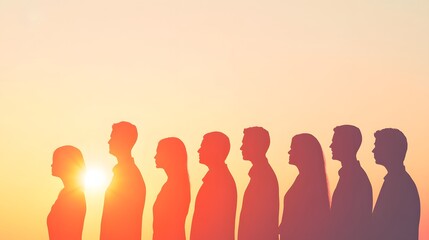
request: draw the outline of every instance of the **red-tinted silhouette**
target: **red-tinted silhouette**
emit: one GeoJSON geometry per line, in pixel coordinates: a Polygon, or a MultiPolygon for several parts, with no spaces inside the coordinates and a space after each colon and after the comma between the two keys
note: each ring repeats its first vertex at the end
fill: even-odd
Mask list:
{"type": "Polygon", "coordinates": [[[82,174],[85,168],[83,156],[79,150],[72,146],[64,146],[55,150],[53,155],[52,170],[52,175],[60,178],[64,184],[64,188],[62,189],[47,218],[47,222],[50,240],[62,240],[66,239],[71,240],[82,240],[82,233],[86,211],[86,205],[85,196],[83,191],[82,178],[82,174]]]}
{"type": "Polygon", "coordinates": [[[415,184],[409,174],[407,173],[403,164],[407,150],[407,140],[404,134],[397,129],[383,129],[375,133],[375,147],[373,151],[376,163],[385,167],[388,172],[384,179],[384,182],[379,195],[373,212],[372,221],[372,240],[418,240],[420,213],[420,201],[418,192],[415,184]]]}
{"type": "Polygon", "coordinates": [[[198,151],[199,155],[200,163],[206,165],[209,169],[207,173],[203,179],[203,183],[197,195],[192,223],[190,240],[233,240],[234,236],[237,196],[236,184],[225,162],[230,150],[230,142],[227,136],[220,132],[212,132],[205,135],[198,151]]]}
{"type": "Polygon", "coordinates": [[[369,180],[365,172],[357,159],[356,155],[360,147],[362,140],[362,136],[360,131],[357,127],[350,125],[343,125],[335,128],[331,146],[330,147],[332,151],[332,159],[340,161],[342,166],[339,172],[339,181],[333,194],[331,208],[331,232],[330,239],[335,240],[361,240],[368,239],[369,226],[371,218],[372,208],[373,203],[372,198],[372,188],[369,180]]]}
{"type": "Polygon", "coordinates": [[[293,184],[284,197],[284,207],[282,221],[279,230],[281,240],[325,240],[329,239],[327,234],[330,208],[329,201],[329,197],[323,152],[319,142],[314,136],[304,133],[293,137],[289,154],[289,164],[294,165],[298,168],[299,174],[293,184]]]}
{"type": "Polygon", "coordinates": [[[185,240],[185,221],[188,213],[190,201],[190,184],[187,166],[187,155],[185,146],[181,140],[177,138],[172,137],[161,140],[158,144],[157,151],[155,158],[157,168],[161,168],[164,169],[168,177],[166,182],[158,195],[153,207],[153,240],[185,240]]]}
{"type": "Polygon", "coordinates": [[[109,141],[109,152],[117,158],[118,163],[113,169],[113,178],[105,193],[104,205],[101,224],[101,229],[100,240],[141,240],[142,217],[145,200],[146,188],[141,174],[134,162],[131,151],[137,139],[137,130],[135,126],[127,122],[120,122],[112,126],[112,130],[111,137],[109,141]]]}
{"type": "Polygon", "coordinates": [[[238,236],[238,240],[269,240],[278,239],[279,202],[279,191],[278,182],[275,174],[267,159],[266,154],[270,144],[270,139],[268,131],[261,127],[252,127],[244,130],[244,134],[241,149],[244,160],[249,160],[253,165],[249,173],[250,181],[245,192],[240,217],[238,236]]]}

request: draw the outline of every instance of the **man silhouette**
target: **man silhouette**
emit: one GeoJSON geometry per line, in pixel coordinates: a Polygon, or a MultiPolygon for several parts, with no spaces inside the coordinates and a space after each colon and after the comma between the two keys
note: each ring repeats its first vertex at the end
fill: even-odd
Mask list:
{"type": "Polygon", "coordinates": [[[198,151],[199,155],[200,163],[206,165],[209,169],[207,173],[203,179],[203,183],[197,195],[192,223],[190,240],[233,240],[234,236],[237,196],[236,184],[225,162],[225,160],[229,153],[230,147],[230,142],[227,136],[220,132],[212,132],[205,135],[198,151]]]}
{"type": "Polygon", "coordinates": [[[372,217],[372,239],[377,240],[417,240],[419,231],[420,209],[420,204],[419,195],[415,184],[410,176],[406,171],[403,163],[404,161],[407,149],[407,140],[404,134],[400,130],[388,128],[375,132],[375,146],[373,150],[374,156],[376,163],[385,167],[388,172],[384,179],[384,182],[377,200],[372,217]]]}
{"type": "Polygon", "coordinates": [[[100,240],[141,240],[142,217],[145,200],[146,188],[141,174],[134,162],[131,151],[137,139],[137,130],[135,126],[127,122],[121,122],[113,125],[112,130],[111,137],[109,141],[109,152],[117,158],[118,163],[113,169],[113,178],[105,193],[104,205],[101,224],[101,229],[100,240]]]}
{"type": "Polygon", "coordinates": [[[278,239],[279,202],[279,190],[277,178],[267,159],[266,154],[270,144],[270,139],[268,131],[261,127],[251,127],[244,130],[244,134],[241,149],[244,160],[249,160],[253,165],[249,172],[250,181],[245,191],[243,201],[239,224],[238,235],[238,240],[269,240],[278,239]]]}
{"type": "Polygon", "coordinates": [[[342,167],[339,171],[339,181],[333,194],[331,208],[331,239],[336,240],[364,240],[368,238],[369,225],[371,217],[372,207],[372,188],[369,180],[365,172],[357,159],[356,155],[360,147],[362,140],[362,136],[360,131],[357,127],[350,125],[344,125],[334,128],[334,135],[330,147],[332,151],[332,159],[337,160],[341,162],[342,167]]]}

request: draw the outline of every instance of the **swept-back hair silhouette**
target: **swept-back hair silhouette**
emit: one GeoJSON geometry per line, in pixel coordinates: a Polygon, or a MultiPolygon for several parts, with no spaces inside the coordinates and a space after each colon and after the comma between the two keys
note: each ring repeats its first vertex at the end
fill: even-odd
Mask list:
{"type": "Polygon", "coordinates": [[[289,154],[289,164],[297,166],[299,174],[293,184],[284,197],[284,207],[281,225],[279,226],[280,239],[293,240],[329,240],[327,234],[330,208],[329,201],[329,197],[323,152],[319,142],[312,134],[304,133],[293,137],[289,154]]]}
{"type": "Polygon", "coordinates": [[[387,128],[378,131],[374,134],[376,139],[373,151],[376,163],[385,167],[388,172],[384,179],[384,182],[374,208],[372,219],[372,240],[417,240],[419,232],[420,210],[420,201],[418,191],[414,182],[408,173],[407,173],[403,164],[407,150],[407,140],[404,134],[398,129],[387,128]]]}
{"type": "Polygon", "coordinates": [[[249,160],[253,165],[249,172],[250,181],[245,191],[243,201],[240,217],[238,236],[238,240],[269,240],[278,239],[279,202],[279,190],[277,178],[267,159],[266,154],[270,144],[270,137],[268,131],[261,127],[245,128],[241,149],[244,160],[249,160]]]}
{"type": "Polygon", "coordinates": [[[185,146],[181,140],[173,137],[163,139],[158,143],[157,152],[155,158],[157,168],[161,168],[164,169],[168,177],[166,182],[158,195],[153,207],[153,240],[166,240],[170,239],[181,240],[186,240],[185,231],[185,221],[188,213],[190,202],[190,185],[187,164],[187,155],[185,146]]]}
{"type": "Polygon", "coordinates": [[[48,231],[50,240],[61,240],[65,239],[78,240],[82,239],[82,233],[86,211],[86,205],[85,196],[83,191],[82,176],[85,169],[84,159],[79,149],[72,146],[63,146],[56,149],[53,155],[52,170],[52,175],[61,178],[65,188],[62,189],[47,218],[48,231]]]}
{"type": "Polygon", "coordinates": [[[203,179],[203,183],[198,193],[195,204],[195,208],[192,223],[190,240],[233,240],[234,236],[237,196],[236,184],[225,162],[230,150],[230,142],[227,136],[220,132],[212,132],[205,135],[198,151],[199,155],[200,163],[206,165],[209,169],[207,173],[203,179]]]}
{"type": "Polygon", "coordinates": [[[333,194],[331,208],[331,226],[330,239],[335,240],[357,240],[368,239],[369,226],[371,218],[372,206],[372,188],[368,177],[356,157],[357,152],[361,144],[362,138],[361,132],[357,127],[350,125],[343,125],[335,128],[331,146],[330,147],[332,151],[332,158],[341,162],[342,167],[339,172],[339,181],[333,194]]]}
{"type": "Polygon", "coordinates": [[[112,130],[111,137],[109,141],[109,152],[117,158],[118,163],[113,169],[113,178],[105,193],[104,203],[101,226],[100,240],[117,240],[121,239],[134,240],[141,240],[142,217],[146,193],[146,188],[141,174],[134,162],[131,151],[137,139],[137,130],[135,126],[127,122],[120,122],[112,126],[112,130]]]}

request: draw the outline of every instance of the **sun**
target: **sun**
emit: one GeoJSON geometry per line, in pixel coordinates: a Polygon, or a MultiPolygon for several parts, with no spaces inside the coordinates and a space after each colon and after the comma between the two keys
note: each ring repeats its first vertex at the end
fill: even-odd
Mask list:
{"type": "Polygon", "coordinates": [[[107,188],[108,182],[107,177],[105,173],[101,168],[91,167],[86,169],[83,180],[84,182],[85,190],[94,191],[103,191],[107,188]]]}

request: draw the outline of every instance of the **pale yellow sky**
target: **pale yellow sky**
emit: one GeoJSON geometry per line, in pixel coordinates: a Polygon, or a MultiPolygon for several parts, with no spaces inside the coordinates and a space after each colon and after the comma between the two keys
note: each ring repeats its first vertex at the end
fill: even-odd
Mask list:
{"type": "MultiPolygon", "coordinates": [[[[268,155],[279,179],[281,199],[298,172],[287,163],[290,140],[295,134],[306,132],[314,134],[323,146],[331,192],[337,183],[339,163],[332,161],[329,147],[333,126],[348,123],[361,127],[364,138],[359,157],[373,184],[376,199],[386,170],[375,164],[371,152],[373,145],[373,132],[384,127],[395,127],[404,131],[410,143],[406,166],[419,188],[422,204],[421,239],[429,238],[429,192],[426,173],[429,166],[427,162],[429,73],[429,1],[391,1],[237,1],[134,1],[108,2],[104,1],[0,0],[0,152],[0,197],[0,227],[0,237],[11,239],[47,239],[46,217],[61,188],[61,180],[50,176],[51,155],[58,146],[69,144],[81,148],[88,166],[98,166],[108,173],[116,161],[108,153],[107,143],[113,123],[124,120],[137,124],[140,135],[134,150],[135,158],[148,186],[143,228],[145,240],[151,237],[152,205],[166,175],[155,167],[153,158],[158,140],[172,135],[181,138],[187,146],[193,199],[186,223],[191,223],[194,199],[207,168],[198,164],[197,150],[204,134],[216,130],[222,131],[230,137],[232,145],[228,163],[236,180],[239,193],[239,205],[248,180],[249,163],[241,160],[240,148],[243,128],[256,125],[263,126],[271,132],[272,142],[268,155]]],[[[97,239],[103,201],[103,191],[94,191],[87,194],[88,207],[84,230],[84,239],[97,239]]]]}

